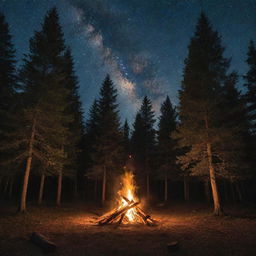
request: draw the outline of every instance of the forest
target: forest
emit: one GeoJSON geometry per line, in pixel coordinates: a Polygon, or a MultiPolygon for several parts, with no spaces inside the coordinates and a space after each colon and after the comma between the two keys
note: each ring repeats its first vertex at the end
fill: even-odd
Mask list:
{"type": "MultiPolygon", "coordinates": [[[[256,196],[256,49],[254,41],[248,42],[247,56],[243,56],[248,66],[246,74],[241,74],[237,71],[230,71],[231,58],[225,57],[225,50],[220,36],[204,12],[199,16],[194,33],[188,45],[188,53],[183,65],[183,75],[178,94],[179,102],[176,106],[166,94],[161,105],[159,114],[155,112],[151,98],[145,94],[141,99],[140,107],[134,119],[131,123],[120,115],[118,91],[110,73],[105,75],[105,80],[97,81],[102,85],[86,116],[80,98],[79,83],[74,64],[72,49],[66,44],[57,9],[52,7],[46,14],[39,30],[35,31],[28,43],[29,51],[18,66],[15,51],[18,45],[14,45],[7,21],[4,14],[0,14],[0,189],[0,222],[6,218],[6,212],[14,212],[19,220],[30,214],[44,214],[43,221],[47,213],[57,219],[60,209],[80,209],[84,205],[88,209],[110,209],[116,199],[119,177],[128,170],[134,174],[137,197],[144,202],[146,208],[176,214],[174,209],[167,211],[174,205],[190,209],[191,205],[201,205],[208,215],[220,216],[216,223],[228,217],[232,209],[248,209],[250,215],[255,212],[256,196]]],[[[127,253],[107,251],[105,255],[132,255],[127,253]]],[[[253,255],[254,248],[251,243],[251,252],[232,255],[253,255]]],[[[94,251],[90,255],[104,255],[94,251]]],[[[2,226],[9,229],[10,222],[2,226]]],[[[24,255],[12,253],[2,255],[24,255]]],[[[225,255],[220,253],[207,255],[225,255]]]]}

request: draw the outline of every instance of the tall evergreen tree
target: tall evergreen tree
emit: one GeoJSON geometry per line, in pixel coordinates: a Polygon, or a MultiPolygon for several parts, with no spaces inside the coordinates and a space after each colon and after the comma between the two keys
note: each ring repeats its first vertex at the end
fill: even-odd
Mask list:
{"type": "Polygon", "coordinates": [[[137,169],[142,169],[143,167],[142,165],[144,158],[143,159],[144,153],[144,148],[145,140],[144,136],[142,136],[144,132],[144,126],[142,118],[140,113],[138,112],[136,115],[135,120],[133,126],[133,130],[131,140],[132,153],[134,157],[137,169]]]}
{"type": "Polygon", "coordinates": [[[253,41],[250,41],[250,43],[247,55],[247,63],[249,67],[249,71],[247,73],[244,77],[246,82],[245,87],[247,88],[247,92],[245,96],[247,104],[249,117],[251,122],[251,130],[254,135],[256,131],[256,49],[253,41]]]}
{"type": "Polygon", "coordinates": [[[164,179],[164,200],[167,201],[168,199],[168,180],[171,176],[173,178],[177,177],[177,166],[176,162],[177,154],[177,141],[170,136],[176,130],[177,122],[177,114],[175,108],[173,107],[169,97],[167,96],[165,101],[161,105],[159,122],[158,127],[158,137],[157,135],[158,140],[157,149],[158,159],[157,163],[159,172],[159,176],[164,179]]]}
{"type": "Polygon", "coordinates": [[[16,89],[17,83],[16,84],[15,61],[15,52],[14,47],[12,43],[8,24],[6,23],[4,15],[0,13],[0,146],[0,179],[5,176],[6,180],[6,186],[8,189],[8,184],[13,182],[9,180],[11,180],[14,173],[13,171],[14,167],[10,163],[13,153],[9,146],[13,143],[11,134],[15,129],[15,122],[17,99],[16,89]]]}
{"type": "Polygon", "coordinates": [[[249,148],[250,160],[253,170],[253,166],[255,166],[256,160],[255,162],[256,156],[256,50],[255,45],[253,41],[250,41],[249,47],[247,55],[247,62],[249,69],[247,73],[244,77],[245,81],[246,81],[245,86],[247,90],[247,91],[244,97],[246,102],[247,108],[247,113],[249,121],[250,129],[250,141],[248,142],[249,148]]]}
{"type": "Polygon", "coordinates": [[[122,161],[122,136],[119,119],[116,100],[117,96],[117,91],[114,87],[109,75],[107,75],[104,81],[100,90],[100,95],[98,105],[99,113],[99,132],[96,140],[94,146],[94,151],[92,155],[93,159],[93,166],[92,168],[94,175],[102,175],[102,203],[104,203],[106,199],[106,193],[107,177],[111,177],[115,176],[119,172],[120,172],[123,165],[122,161]]]}
{"type": "Polygon", "coordinates": [[[155,135],[154,122],[155,124],[154,113],[152,107],[151,101],[145,96],[138,114],[137,114],[134,125],[134,130],[132,136],[132,144],[134,157],[137,167],[140,172],[141,176],[145,176],[146,180],[146,193],[148,200],[150,196],[150,177],[152,162],[152,158],[151,157],[155,148],[155,135]]]}
{"type": "Polygon", "coordinates": [[[123,141],[124,155],[125,161],[126,159],[130,153],[130,130],[129,125],[127,119],[126,119],[122,128],[123,134],[123,141]]]}
{"type": "Polygon", "coordinates": [[[18,136],[21,140],[16,140],[23,145],[24,156],[27,158],[22,191],[20,208],[21,212],[26,210],[26,198],[29,178],[31,169],[32,159],[37,159],[42,165],[44,170],[58,176],[58,183],[56,204],[60,204],[62,185],[63,170],[66,160],[65,148],[68,143],[68,128],[71,118],[65,112],[68,105],[67,101],[68,91],[65,86],[64,59],[64,50],[65,50],[62,30],[59,24],[57,10],[54,8],[48,12],[46,16],[40,32],[35,32],[34,36],[30,41],[30,54],[26,56],[25,62],[21,71],[20,77],[24,88],[24,115],[23,119],[24,125],[23,129],[20,129],[18,136]]]}
{"type": "Polygon", "coordinates": [[[228,60],[223,57],[223,49],[217,32],[213,30],[206,16],[202,13],[197,24],[196,31],[190,43],[188,56],[185,62],[184,76],[181,89],[179,93],[180,101],[180,106],[179,111],[181,123],[178,129],[178,136],[180,146],[188,149],[184,156],[179,157],[179,162],[182,166],[183,170],[190,169],[193,175],[201,176],[208,175],[211,185],[214,204],[214,213],[217,215],[222,214],[222,209],[216,179],[216,168],[214,159],[216,155],[215,148],[217,141],[220,141],[224,131],[220,129],[218,117],[219,117],[218,106],[221,99],[221,87],[225,80],[226,72],[228,65],[228,60]],[[208,169],[208,174],[204,171],[208,169]]]}
{"type": "Polygon", "coordinates": [[[251,138],[249,130],[249,122],[244,99],[239,91],[237,90],[236,85],[238,79],[238,75],[234,72],[227,76],[225,83],[223,87],[223,101],[221,109],[229,110],[224,112],[221,116],[220,122],[223,128],[227,131],[225,136],[217,146],[218,151],[219,164],[220,173],[223,177],[228,179],[232,184],[237,181],[245,179],[249,177],[250,173],[250,165],[252,157],[250,147],[250,142],[251,138]]]}
{"type": "Polygon", "coordinates": [[[70,119],[70,121],[68,125],[69,135],[70,136],[69,141],[70,142],[66,150],[67,153],[68,163],[65,167],[66,173],[70,173],[70,175],[74,180],[74,188],[75,186],[74,192],[77,197],[78,191],[78,175],[80,179],[82,176],[81,171],[79,172],[81,169],[79,165],[79,160],[81,160],[82,140],[84,133],[83,113],[79,96],[78,91],[79,88],[78,85],[77,77],[75,76],[73,59],[71,54],[71,50],[67,49],[64,56],[64,66],[65,80],[67,92],[67,100],[68,104],[65,113],[70,119]]]}
{"type": "Polygon", "coordinates": [[[89,111],[89,117],[87,120],[85,125],[86,141],[90,149],[99,134],[99,104],[97,100],[95,99],[89,111]]]}
{"type": "Polygon", "coordinates": [[[94,180],[94,199],[98,198],[97,197],[98,183],[99,173],[92,171],[93,169],[93,156],[95,152],[94,145],[99,134],[99,108],[98,101],[95,99],[92,104],[89,111],[89,116],[85,124],[85,133],[83,142],[82,146],[82,150],[83,160],[82,159],[83,174],[84,176],[88,176],[89,178],[94,180]]]}

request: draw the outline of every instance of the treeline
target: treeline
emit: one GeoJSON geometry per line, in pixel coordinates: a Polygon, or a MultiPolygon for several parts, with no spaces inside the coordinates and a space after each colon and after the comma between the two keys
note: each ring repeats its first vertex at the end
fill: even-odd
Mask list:
{"type": "Polygon", "coordinates": [[[231,195],[241,201],[248,200],[255,201],[256,113],[256,50],[251,40],[247,57],[248,71],[244,78],[244,94],[237,89],[238,73],[229,71],[231,60],[224,57],[224,49],[219,35],[212,27],[205,15],[201,14],[197,24],[195,33],[190,42],[184,68],[182,84],[179,93],[179,107],[174,107],[168,96],[161,105],[160,116],[156,117],[150,99],[145,96],[137,113],[131,129],[127,121],[121,124],[118,107],[117,91],[108,74],[103,82],[98,96],[94,101],[84,122],[78,91],[78,82],[74,70],[71,50],[66,46],[55,7],[47,13],[40,31],[35,32],[30,41],[29,54],[25,55],[21,68],[16,70],[14,48],[4,15],[0,15],[0,84],[0,121],[1,158],[0,167],[0,186],[2,198],[11,199],[13,190],[20,192],[20,210],[25,212],[29,177],[40,176],[38,191],[38,204],[42,203],[45,179],[52,180],[50,191],[54,193],[57,205],[61,204],[61,192],[66,190],[75,198],[79,196],[83,199],[85,191],[90,193],[89,198],[105,203],[117,177],[127,168],[132,169],[135,173],[140,195],[150,200],[156,196],[156,191],[151,184],[157,184],[157,191],[162,190],[162,198],[165,202],[169,200],[169,187],[176,181],[183,190],[184,199],[189,201],[192,181],[204,185],[205,198],[209,201],[213,201],[215,215],[223,214],[222,204],[223,200],[230,201],[231,195]],[[62,189],[63,178],[70,181],[71,187],[62,189]],[[94,189],[88,188],[93,183],[94,189]]]}

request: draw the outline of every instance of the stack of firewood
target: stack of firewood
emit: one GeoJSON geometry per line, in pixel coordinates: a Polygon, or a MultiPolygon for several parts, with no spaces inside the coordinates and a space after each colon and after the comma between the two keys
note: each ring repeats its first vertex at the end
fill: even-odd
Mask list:
{"type": "Polygon", "coordinates": [[[127,198],[124,196],[121,197],[126,201],[127,205],[123,206],[122,208],[118,208],[113,211],[109,214],[105,215],[101,217],[98,223],[99,225],[103,225],[115,223],[119,225],[124,222],[124,223],[128,223],[130,222],[126,214],[130,209],[135,209],[135,211],[136,219],[138,223],[143,223],[149,226],[155,226],[157,223],[157,221],[151,218],[151,216],[147,214],[138,206],[140,202],[134,202],[133,200],[131,201],[127,198]]]}

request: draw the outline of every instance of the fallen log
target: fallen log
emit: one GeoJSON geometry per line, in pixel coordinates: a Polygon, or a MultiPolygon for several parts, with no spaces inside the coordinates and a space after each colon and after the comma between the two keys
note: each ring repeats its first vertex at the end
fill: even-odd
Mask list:
{"type": "Polygon", "coordinates": [[[55,251],[57,247],[54,243],[50,241],[44,236],[43,235],[36,232],[35,232],[31,234],[30,240],[31,242],[41,248],[44,253],[50,253],[55,251]]]}
{"type": "Polygon", "coordinates": [[[167,249],[169,253],[172,253],[178,251],[179,247],[179,242],[177,241],[173,241],[168,244],[167,245],[167,249]]]}
{"type": "Polygon", "coordinates": [[[126,206],[125,207],[118,210],[109,216],[99,221],[99,225],[103,225],[107,224],[118,217],[120,215],[127,212],[128,210],[133,208],[139,204],[139,202],[134,202],[126,206]]]}

